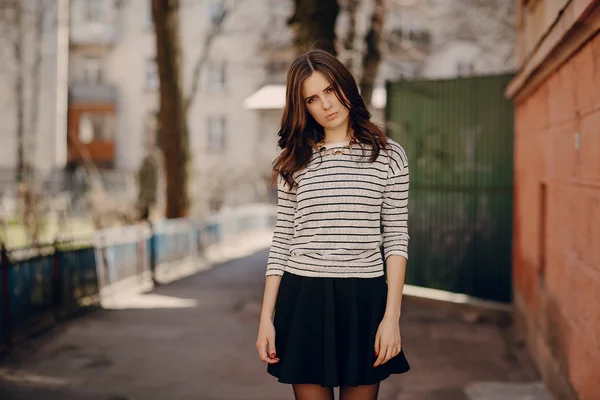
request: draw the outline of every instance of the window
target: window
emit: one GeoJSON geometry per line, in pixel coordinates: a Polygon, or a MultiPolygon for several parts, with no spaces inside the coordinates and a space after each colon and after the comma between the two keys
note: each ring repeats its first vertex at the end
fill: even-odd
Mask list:
{"type": "Polygon", "coordinates": [[[147,60],[146,65],[145,86],[146,90],[157,90],[159,87],[159,83],[158,66],[154,57],[151,59],[147,60]]]}
{"type": "Polygon", "coordinates": [[[114,141],[115,136],[114,133],[114,114],[98,113],[92,113],[86,112],[81,114],[79,121],[79,140],[83,143],[89,143],[93,141],[114,141]]]}
{"type": "Polygon", "coordinates": [[[103,12],[102,5],[107,2],[104,0],[84,0],[83,7],[84,5],[84,18],[86,22],[96,22],[94,23],[102,22],[103,18],[103,12]]]}
{"type": "Polygon", "coordinates": [[[226,79],[226,62],[212,62],[207,64],[207,68],[206,89],[209,91],[220,91],[225,89],[226,79]]]}
{"type": "Polygon", "coordinates": [[[208,118],[207,140],[207,144],[206,148],[210,151],[221,151],[225,149],[225,138],[226,122],[225,117],[213,117],[208,118]]]}
{"type": "Polygon", "coordinates": [[[103,80],[103,76],[101,59],[97,58],[84,58],[82,61],[82,68],[81,77],[83,82],[88,83],[101,83],[103,80]]]}

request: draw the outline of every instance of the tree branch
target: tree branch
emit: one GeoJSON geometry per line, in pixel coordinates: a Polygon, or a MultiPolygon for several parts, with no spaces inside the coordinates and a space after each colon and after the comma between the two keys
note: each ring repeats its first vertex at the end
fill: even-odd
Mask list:
{"type": "Polygon", "coordinates": [[[216,37],[222,33],[225,23],[228,18],[237,8],[243,0],[237,0],[232,6],[227,9],[224,8],[218,18],[213,22],[209,31],[204,39],[204,45],[194,65],[192,73],[190,91],[186,97],[184,105],[186,114],[188,112],[192,104],[199,89],[200,83],[200,77],[204,67],[210,56],[210,49],[216,37]]]}
{"type": "Polygon", "coordinates": [[[368,109],[371,105],[371,99],[381,58],[381,41],[383,30],[385,14],[385,0],[375,0],[373,13],[371,17],[370,28],[365,38],[366,46],[366,50],[363,59],[362,75],[360,81],[361,94],[368,109]]]}
{"type": "Polygon", "coordinates": [[[42,46],[44,23],[44,16],[47,10],[47,2],[38,1],[35,6],[33,47],[34,59],[31,68],[31,92],[30,97],[31,105],[28,132],[30,137],[28,143],[28,154],[31,156],[35,154],[35,147],[37,131],[39,110],[39,98],[43,57],[42,46]]]}

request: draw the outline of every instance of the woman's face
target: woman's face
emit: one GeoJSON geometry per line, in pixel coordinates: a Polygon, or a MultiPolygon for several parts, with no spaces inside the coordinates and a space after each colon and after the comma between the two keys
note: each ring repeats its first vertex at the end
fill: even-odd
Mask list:
{"type": "Polygon", "coordinates": [[[308,111],[318,124],[319,124],[326,130],[335,130],[348,122],[349,110],[338,99],[333,87],[323,73],[315,71],[304,81],[302,89],[303,98],[308,111]]]}

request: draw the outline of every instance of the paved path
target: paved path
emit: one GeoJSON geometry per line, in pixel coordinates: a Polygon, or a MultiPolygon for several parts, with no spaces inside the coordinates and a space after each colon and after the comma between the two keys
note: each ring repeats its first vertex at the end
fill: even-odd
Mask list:
{"type": "MultiPolygon", "coordinates": [[[[228,262],[179,281],[158,288],[148,295],[118,299],[122,310],[103,310],[89,314],[65,324],[15,350],[0,363],[0,399],[5,400],[218,400],[284,400],[293,398],[290,387],[279,383],[265,372],[266,367],[259,360],[254,348],[267,252],[263,250],[244,258],[228,262]]],[[[382,386],[380,400],[542,399],[529,395],[533,389],[519,386],[520,382],[533,382],[536,378],[530,370],[519,363],[516,350],[505,342],[506,332],[493,325],[465,323],[431,314],[406,302],[402,322],[403,345],[413,368],[408,374],[390,377],[382,386]],[[530,396],[508,395],[510,390],[530,396]]]]}

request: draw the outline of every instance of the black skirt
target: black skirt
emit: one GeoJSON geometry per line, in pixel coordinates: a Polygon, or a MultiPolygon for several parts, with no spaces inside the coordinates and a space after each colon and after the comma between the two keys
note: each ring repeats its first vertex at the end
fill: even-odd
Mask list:
{"type": "Polygon", "coordinates": [[[376,333],[385,311],[387,296],[387,284],[383,276],[375,278],[334,278],[304,277],[285,272],[282,278],[276,301],[274,323],[276,333],[275,344],[279,363],[269,364],[267,368],[268,373],[278,378],[279,382],[291,384],[319,384],[326,387],[368,385],[380,382],[391,375],[407,372],[410,368],[403,351],[386,363],[374,368],[375,357],[374,346],[376,333]]]}

